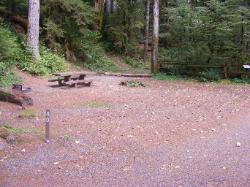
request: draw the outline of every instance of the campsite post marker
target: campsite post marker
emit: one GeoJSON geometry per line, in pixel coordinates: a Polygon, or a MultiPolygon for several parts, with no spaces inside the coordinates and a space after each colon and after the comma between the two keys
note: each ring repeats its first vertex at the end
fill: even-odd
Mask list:
{"type": "Polygon", "coordinates": [[[45,142],[47,143],[51,142],[49,140],[50,124],[50,110],[47,109],[45,115],[45,119],[46,117],[45,122],[45,142]]]}

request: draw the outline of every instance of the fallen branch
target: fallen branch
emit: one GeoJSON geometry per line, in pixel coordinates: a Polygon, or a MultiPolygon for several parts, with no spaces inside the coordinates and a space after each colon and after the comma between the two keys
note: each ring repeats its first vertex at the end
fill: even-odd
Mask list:
{"type": "Polygon", "coordinates": [[[147,78],[152,77],[152,74],[130,74],[116,73],[104,72],[106,73],[100,73],[98,74],[109,76],[125,77],[129,77],[140,78],[147,78]]]}

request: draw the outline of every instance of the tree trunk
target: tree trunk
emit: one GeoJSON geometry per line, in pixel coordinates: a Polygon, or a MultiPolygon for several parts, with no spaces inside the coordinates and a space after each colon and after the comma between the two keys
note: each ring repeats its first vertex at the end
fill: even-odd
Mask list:
{"type": "Polygon", "coordinates": [[[31,49],[34,57],[37,61],[38,60],[40,59],[39,48],[39,30],[40,12],[40,0],[29,0],[29,7],[28,22],[29,20],[28,29],[28,45],[31,49]]]}
{"type": "Polygon", "coordinates": [[[109,16],[111,12],[112,7],[110,6],[112,6],[111,2],[112,4],[111,0],[106,0],[105,3],[105,8],[106,6],[105,11],[106,15],[108,15],[109,16]]]}
{"type": "Polygon", "coordinates": [[[112,1],[111,5],[112,3],[111,8],[111,12],[113,13],[117,11],[117,7],[118,5],[116,0],[112,0],[111,3],[112,1]]]}
{"type": "Polygon", "coordinates": [[[158,55],[159,37],[159,0],[154,0],[153,20],[153,41],[152,48],[153,46],[152,53],[151,71],[151,72],[155,74],[159,72],[159,67],[158,55]]]}
{"type": "Polygon", "coordinates": [[[146,64],[148,57],[148,50],[149,36],[149,32],[150,16],[150,0],[146,0],[146,17],[145,30],[145,34],[144,38],[145,36],[144,43],[144,64],[146,64]]]}

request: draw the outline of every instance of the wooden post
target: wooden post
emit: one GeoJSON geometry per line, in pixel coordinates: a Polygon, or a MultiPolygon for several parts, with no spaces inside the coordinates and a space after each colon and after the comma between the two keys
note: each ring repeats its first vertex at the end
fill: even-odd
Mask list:
{"type": "Polygon", "coordinates": [[[50,138],[49,134],[50,136],[50,110],[47,109],[45,115],[46,120],[45,121],[45,142],[48,143],[50,142],[49,138],[50,138]]]}

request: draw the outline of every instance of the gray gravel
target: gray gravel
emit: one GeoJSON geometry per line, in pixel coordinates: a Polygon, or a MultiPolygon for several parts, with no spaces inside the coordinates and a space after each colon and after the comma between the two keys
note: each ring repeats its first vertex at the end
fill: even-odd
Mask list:
{"type": "MultiPolygon", "coordinates": [[[[146,88],[138,88],[128,89],[117,85],[123,78],[93,77],[95,85],[87,90],[61,90],[49,88],[44,81],[37,85],[30,80],[26,83],[32,87],[37,110],[41,113],[47,106],[51,107],[53,116],[52,139],[49,144],[42,143],[42,139],[26,144],[22,144],[15,147],[6,147],[4,152],[0,154],[0,186],[6,187],[49,186],[130,186],[178,186],[182,187],[219,186],[240,186],[245,187],[250,186],[250,115],[248,107],[250,102],[249,87],[216,85],[203,85],[195,83],[169,82],[154,81],[150,79],[138,79],[146,83],[146,88]],[[100,103],[87,103],[94,100],[100,103]],[[59,103],[57,97],[61,98],[59,103]]],[[[19,109],[12,106],[6,106],[2,113],[4,120],[23,127],[40,127],[44,124],[42,117],[30,120],[23,120],[17,119],[19,109]]]]}

